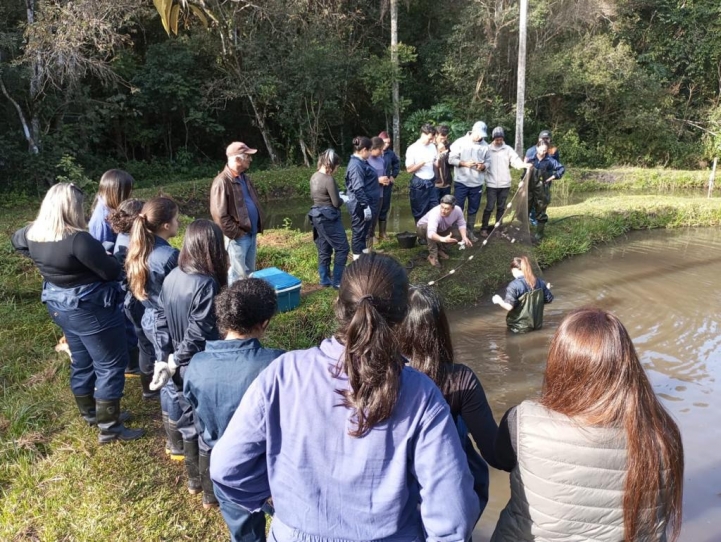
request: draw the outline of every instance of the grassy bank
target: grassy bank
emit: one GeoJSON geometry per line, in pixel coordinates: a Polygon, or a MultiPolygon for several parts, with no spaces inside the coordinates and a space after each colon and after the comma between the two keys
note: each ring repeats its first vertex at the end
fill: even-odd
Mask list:
{"type": "MultiPolygon", "coordinates": [[[[39,299],[41,279],[32,265],[12,252],[8,235],[35,215],[33,206],[2,210],[0,217],[0,315],[4,324],[0,329],[0,484],[3,497],[0,507],[0,540],[113,540],[118,541],[157,540],[223,540],[226,536],[222,519],[216,511],[202,512],[199,496],[191,497],[185,489],[182,465],[165,459],[157,403],[142,402],[138,381],[128,381],[124,405],[135,415],[133,425],[147,428],[149,437],[126,445],[97,446],[96,431],[80,420],[68,387],[69,370],[67,358],[52,351],[61,333],[50,321],[39,299]]],[[[616,196],[597,198],[592,195],[577,205],[548,209],[551,219],[546,240],[532,251],[544,267],[638,229],[721,225],[721,199],[694,199],[665,196],[628,196],[621,191],[616,196]]],[[[317,282],[316,253],[309,233],[276,230],[261,236],[258,267],[278,266],[302,279],[307,290],[298,309],[274,318],[266,343],[290,349],[311,345],[332,332],[333,289],[312,289],[317,282]]],[[[450,269],[472,254],[475,258],[453,276],[437,284],[449,306],[469,305],[490,297],[497,287],[509,280],[508,261],[523,248],[500,239],[487,246],[461,252],[454,250],[443,268],[450,269]]],[[[440,273],[426,264],[422,248],[401,251],[393,240],[378,247],[409,265],[411,282],[436,281],[440,273]]],[[[163,190],[181,199],[193,190],[200,199],[201,186],[176,193],[172,184],[163,190]]]]}

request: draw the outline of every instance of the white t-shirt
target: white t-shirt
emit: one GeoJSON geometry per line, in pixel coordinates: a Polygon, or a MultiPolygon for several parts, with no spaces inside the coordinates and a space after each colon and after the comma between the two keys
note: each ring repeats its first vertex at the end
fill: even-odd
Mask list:
{"type": "Polygon", "coordinates": [[[420,163],[426,162],[419,170],[415,171],[414,175],[425,180],[430,180],[435,177],[433,165],[437,157],[437,151],[436,147],[432,142],[424,146],[419,139],[417,141],[408,147],[406,151],[405,166],[407,168],[420,163]]]}

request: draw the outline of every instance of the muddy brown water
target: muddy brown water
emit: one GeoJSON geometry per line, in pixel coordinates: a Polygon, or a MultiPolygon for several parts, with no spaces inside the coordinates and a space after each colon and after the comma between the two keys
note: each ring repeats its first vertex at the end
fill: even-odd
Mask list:
{"type": "MultiPolygon", "coordinates": [[[[682,541],[721,542],[721,356],[721,229],[690,229],[678,231],[635,232],[625,239],[555,266],[543,275],[552,284],[556,300],[545,309],[544,330],[514,337],[506,332],[503,311],[487,300],[477,306],[453,312],[451,318],[457,361],[469,365],[481,379],[497,421],[507,409],[537,394],[541,384],[548,344],[562,317],[571,309],[585,305],[597,306],[614,312],[627,327],[656,392],[680,426],[685,450],[684,503],[682,541]]],[[[474,541],[487,541],[509,496],[508,475],[491,468],[490,501],[474,533],[474,541]]]]}

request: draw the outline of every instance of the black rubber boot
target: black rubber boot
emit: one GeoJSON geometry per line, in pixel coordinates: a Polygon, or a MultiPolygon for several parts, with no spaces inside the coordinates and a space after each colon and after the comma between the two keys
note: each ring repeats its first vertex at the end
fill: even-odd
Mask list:
{"type": "Polygon", "coordinates": [[[140,373],[140,378],[142,390],[142,395],[143,399],[148,401],[155,400],[159,400],[160,396],[160,390],[151,390],[149,386],[152,381],[152,374],[140,373]]]}
{"type": "Polygon", "coordinates": [[[474,229],[476,218],[475,214],[471,215],[469,214],[468,216],[466,229],[468,238],[474,243],[478,241],[478,238],[475,236],[474,229]]]}
{"type": "Polygon", "coordinates": [[[200,451],[199,454],[199,470],[200,478],[203,494],[203,499],[202,501],[204,509],[209,509],[220,506],[214,493],[213,484],[209,473],[210,461],[210,452],[200,451]]]}
{"type": "Polygon", "coordinates": [[[96,425],[97,422],[96,417],[96,409],[95,400],[92,395],[81,395],[83,396],[74,395],[76,403],[83,418],[89,425],[96,425]]]}
{"type": "Polygon", "coordinates": [[[188,492],[193,495],[200,493],[202,490],[199,466],[199,452],[198,441],[197,440],[183,441],[183,446],[186,472],[188,477],[188,492]]]}
{"type": "Polygon", "coordinates": [[[114,400],[96,400],[96,414],[97,424],[100,431],[99,440],[100,444],[105,444],[116,440],[125,441],[129,441],[138,439],[144,434],[144,430],[140,429],[127,429],[120,420],[120,399],[114,400]]]}
{"type": "Polygon", "coordinates": [[[139,361],[139,356],[140,352],[138,347],[133,347],[128,349],[129,356],[129,360],[128,365],[125,370],[125,377],[135,378],[140,376],[139,361]]]}
{"type": "Polygon", "coordinates": [[[379,223],[379,235],[377,239],[382,240],[386,239],[387,235],[387,221],[383,220],[383,221],[379,220],[378,225],[379,223]]]}
{"type": "MultiPolygon", "coordinates": [[[[75,396],[76,403],[84,420],[91,426],[97,425],[95,401],[94,397],[91,395],[86,395],[84,396],[75,396]]],[[[120,418],[120,422],[123,423],[131,419],[131,414],[128,412],[121,412],[120,418]]]]}
{"type": "Polygon", "coordinates": [[[182,435],[177,428],[177,423],[169,420],[168,412],[162,412],[162,418],[167,437],[166,442],[166,454],[169,455],[171,460],[182,461],[184,457],[184,442],[182,438],[182,435]]]}

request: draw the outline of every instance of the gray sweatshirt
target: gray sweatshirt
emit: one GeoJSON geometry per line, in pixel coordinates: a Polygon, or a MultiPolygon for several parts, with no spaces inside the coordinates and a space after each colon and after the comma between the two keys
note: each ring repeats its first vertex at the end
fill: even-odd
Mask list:
{"type": "Polygon", "coordinates": [[[460,138],[451,144],[448,160],[449,164],[455,166],[455,174],[454,178],[456,183],[460,183],[468,187],[474,187],[483,186],[486,180],[486,175],[485,171],[478,171],[474,168],[464,167],[460,167],[460,162],[474,161],[480,163],[484,163],[487,169],[489,165],[488,152],[489,146],[483,139],[475,143],[471,138],[471,131],[467,135],[460,138]]]}
{"type": "Polygon", "coordinates": [[[488,146],[488,153],[490,165],[487,166],[486,175],[487,188],[507,188],[511,186],[511,178],[509,165],[516,169],[523,169],[525,164],[523,160],[518,156],[514,149],[505,144],[500,147],[496,147],[492,144],[488,146]]]}

